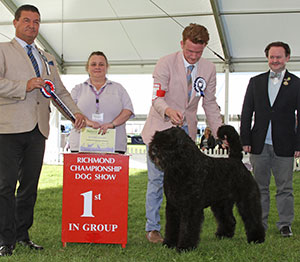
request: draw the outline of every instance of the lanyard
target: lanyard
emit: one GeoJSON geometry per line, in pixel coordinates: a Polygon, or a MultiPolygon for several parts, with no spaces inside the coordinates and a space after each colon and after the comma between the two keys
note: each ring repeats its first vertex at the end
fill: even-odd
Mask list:
{"type": "Polygon", "coordinates": [[[99,113],[99,98],[100,96],[104,90],[106,86],[106,84],[101,88],[99,92],[95,91],[94,87],[92,85],[88,84],[90,87],[92,91],[95,95],[96,99],[96,113],[99,113]]]}

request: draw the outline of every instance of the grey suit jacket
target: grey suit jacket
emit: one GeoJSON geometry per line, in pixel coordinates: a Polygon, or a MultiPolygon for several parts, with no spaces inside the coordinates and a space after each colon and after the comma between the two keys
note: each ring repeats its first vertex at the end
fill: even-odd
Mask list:
{"type": "MultiPolygon", "coordinates": [[[[49,125],[50,99],[45,98],[39,90],[35,89],[30,92],[26,92],[27,81],[36,76],[33,66],[24,48],[14,39],[10,42],[0,43],[0,130],[1,134],[21,133],[31,131],[37,124],[41,133],[47,138],[49,134],[49,125]]],[[[55,92],[74,114],[81,112],[73,101],[69,93],[64,86],[58,73],[55,60],[53,56],[40,50],[47,59],[51,73],[48,76],[44,61],[42,58],[43,69],[43,73],[41,77],[53,81],[55,85],[55,92]]]]}

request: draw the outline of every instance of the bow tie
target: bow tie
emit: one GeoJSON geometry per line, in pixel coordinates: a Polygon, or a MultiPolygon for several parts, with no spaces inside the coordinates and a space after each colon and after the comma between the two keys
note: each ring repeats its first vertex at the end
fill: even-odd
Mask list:
{"type": "Polygon", "coordinates": [[[279,79],[281,76],[281,71],[280,73],[276,73],[271,71],[270,74],[270,78],[273,78],[271,79],[275,78],[279,79]]]}

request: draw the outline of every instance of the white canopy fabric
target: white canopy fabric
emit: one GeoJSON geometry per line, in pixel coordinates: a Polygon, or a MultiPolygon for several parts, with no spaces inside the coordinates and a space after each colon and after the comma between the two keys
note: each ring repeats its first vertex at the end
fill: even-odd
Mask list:
{"type": "MultiPolygon", "coordinates": [[[[29,3],[36,6],[40,11],[42,21],[38,38],[38,45],[54,55],[63,74],[86,74],[85,69],[86,60],[91,52],[98,50],[102,51],[107,55],[110,65],[109,74],[151,74],[156,63],[159,58],[180,49],[181,34],[184,27],[191,23],[196,23],[204,25],[210,33],[210,42],[203,55],[217,66],[217,72],[225,72],[225,123],[228,123],[228,106],[229,72],[259,72],[267,70],[267,66],[264,49],[268,43],[275,41],[283,41],[289,44],[292,51],[288,69],[292,71],[300,71],[300,38],[296,30],[300,17],[300,1],[294,0],[160,0],[55,0],[48,1],[43,0],[0,0],[0,42],[10,41],[15,36],[15,30],[12,23],[15,10],[21,5],[29,3]]],[[[62,159],[60,142],[59,115],[55,109],[51,116],[51,132],[47,144],[45,163],[61,163],[62,159]]]]}
{"type": "Polygon", "coordinates": [[[29,3],[38,7],[41,14],[42,22],[38,38],[40,46],[55,55],[62,72],[68,74],[78,74],[85,73],[85,64],[89,54],[93,51],[100,50],[106,54],[110,63],[110,73],[122,74],[127,73],[133,74],[152,73],[154,65],[160,57],[180,49],[181,34],[184,27],[191,23],[198,23],[206,26],[210,34],[209,48],[219,54],[225,61],[216,56],[212,51],[207,48],[203,56],[216,64],[218,72],[224,72],[226,67],[231,72],[249,72],[262,71],[266,69],[266,61],[263,50],[269,42],[281,40],[288,43],[292,50],[292,58],[289,64],[289,70],[299,71],[300,61],[300,47],[299,34],[295,33],[297,24],[300,20],[300,1],[294,0],[239,0],[96,0],[53,0],[49,1],[35,0],[28,1],[18,0],[0,0],[0,42],[7,41],[13,38],[15,31],[12,24],[13,14],[18,6],[29,3]]]}

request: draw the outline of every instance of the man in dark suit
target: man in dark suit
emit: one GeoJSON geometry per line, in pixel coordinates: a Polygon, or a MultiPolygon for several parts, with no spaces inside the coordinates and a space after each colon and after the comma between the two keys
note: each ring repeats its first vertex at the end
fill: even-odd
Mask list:
{"type": "Polygon", "coordinates": [[[28,231],[33,222],[33,214],[37,193],[37,188],[44,155],[45,141],[49,133],[49,123],[50,103],[40,90],[45,84],[45,79],[51,80],[56,87],[55,92],[67,106],[75,116],[75,128],[82,128],[87,120],[80,112],[59,77],[53,56],[37,48],[34,41],[38,34],[40,22],[40,14],[36,7],[29,5],[25,5],[18,8],[13,22],[16,30],[16,37],[10,42],[0,44],[0,110],[1,114],[0,123],[0,256],[11,256],[16,243],[40,251],[43,247],[32,242],[29,237],[28,231]],[[17,181],[20,182],[15,196],[17,181]]]}
{"type": "Polygon", "coordinates": [[[263,213],[263,223],[266,231],[269,225],[267,224],[270,204],[269,187],[272,172],[277,186],[276,201],[279,218],[277,226],[282,236],[287,237],[292,236],[291,226],[294,216],[293,177],[293,169],[294,157],[300,157],[300,132],[299,128],[300,118],[300,79],[296,76],[287,71],[285,67],[290,58],[290,49],[287,43],[279,42],[273,42],[266,47],[265,52],[268,62],[270,70],[267,72],[251,78],[245,96],[242,110],[241,121],[241,137],[244,151],[251,153],[250,158],[255,178],[260,188],[263,213]]]}

